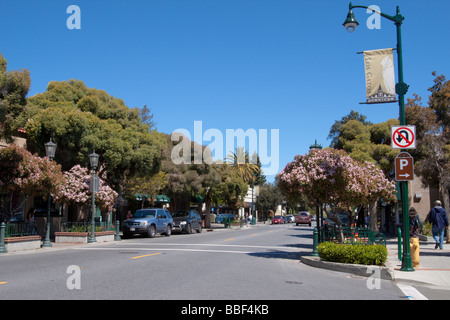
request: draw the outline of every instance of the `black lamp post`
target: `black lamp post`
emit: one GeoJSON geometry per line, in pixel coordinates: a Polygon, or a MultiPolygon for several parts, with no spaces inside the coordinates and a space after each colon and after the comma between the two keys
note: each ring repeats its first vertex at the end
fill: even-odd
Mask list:
{"type": "MultiPolygon", "coordinates": [[[[51,196],[49,191],[48,195],[47,212],[46,231],[45,238],[43,242],[42,247],[52,247],[50,239],[50,227],[51,225],[50,220],[50,216],[51,196]]],[[[51,161],[54,159],[57,145],[50,140],[49,142],[45,144],[46,155],[51,161]]]]}
{"type": "Polygon", "coordinates": [[[94,220],[95,214],[95,194],[98,190],[98,179],[95,172],[98,166],[99,155],[95,153],[95,150],[93,153],[89,155],[90,163],[93,171],[92,178],[91,186],[92,198],[92,204],[91,225],[91,233],[88,239],[88,243],[94,243],[96,242],[95,233],[95,218],[94,220]]]}

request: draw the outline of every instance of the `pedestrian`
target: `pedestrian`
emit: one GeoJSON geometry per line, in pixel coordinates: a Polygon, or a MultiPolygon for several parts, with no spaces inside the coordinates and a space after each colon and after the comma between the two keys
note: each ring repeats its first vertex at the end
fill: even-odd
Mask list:
{"type": "Polygon", "coordinates": [[[410,225],[410,248],[413,266],[414,267],[419,267],[420,261],[420,252],[419,239],[418,237],[419,233],[423,228],[423,224],[415,208],[411,207],[409,211],[410,225]]]}
{"type": "Polygon", "coordinates": [[[435,245],[435,249],[440,248],[441,250],[443,249],[444,231],[449,225],[447,214],[445,210],[441,205],[441,201],[437,200],[434,202],[435,206],[431,209],[425,221],[431,222],[432,226],[432,231],[433,237],[436,243],[435,245]]]}

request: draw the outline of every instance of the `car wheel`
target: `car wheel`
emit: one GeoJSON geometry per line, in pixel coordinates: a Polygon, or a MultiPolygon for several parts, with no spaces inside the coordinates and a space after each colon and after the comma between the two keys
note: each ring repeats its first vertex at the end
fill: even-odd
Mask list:
{"type": "Polygon", "coordinates": [[[150,238],[154,238],[156,234],[156,230],[154,225],[151,225],[148,230],[148,235],[150,238]]]}
{"type": "Polygon", "coordinates": [[[171,227],[169,224],[166,228],[166,230],[165,234],[167,237],[171,235],[171,227]]]}

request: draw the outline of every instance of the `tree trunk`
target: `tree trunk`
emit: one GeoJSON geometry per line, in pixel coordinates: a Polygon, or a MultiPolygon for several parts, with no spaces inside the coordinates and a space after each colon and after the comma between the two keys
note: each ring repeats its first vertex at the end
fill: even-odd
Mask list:
{"type": "Polygon", "coordinates": [[[371,204],[369,204],[370,219],[369,224],[369,229],[373,231],[379,231],[378,224],[377,206],[377,202],[376,201],[371,204]]]}

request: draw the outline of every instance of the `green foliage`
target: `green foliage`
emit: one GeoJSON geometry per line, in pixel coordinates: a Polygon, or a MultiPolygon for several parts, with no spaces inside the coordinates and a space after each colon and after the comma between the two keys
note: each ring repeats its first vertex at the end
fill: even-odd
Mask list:
{"type": "Polygon", "coordinates": [[[319,243],[317,250],[321,259],[326,261],[344,263],[352,264],[373,265],[381,266],[386,262],[388,253],[387,248],[381,245],[353,245],[341,244],[330,242],[319,243]]]}
{"type": "Polygon", "coordinates": [[[78,164],[88,168],[89,162],[88,155],[94,150],[100,155],[99,164],[99,174],[112,186],[117,186],[127,177],[137,175],[151,175],[158,171],[161,158],[161,150],[165,142],[160,133],[155,130],[150,130],[153,124],[151,120],[152,116],[147,108],[141,113],[138,108],[131,109],[126,106],[123,100],[109,95],[105,91],[87,87],[82,81],[74,80],[56,82],[50,82],[46,91],[29,98],[26,110],[27,116],[26,128],[28,135],[28,147],[39,154],[44,154],[43,146],[51,136],[58,145],[55,159],[66,171],[78,164]],[[145,117],[146,124],[141,121],[141,117],[145,117]]]}
{"type": "Polygon", "coordinates": [[[21,125],[21,116],[24,110],[26,103],[26,96],[30,88],[31,82],[30,72],[27,70],[11,71],[7,71],[7,61],[0,53],[0,121],[1,125],[0,130],[0,138],[4,138],[10,140],[12,136],[21,125]]]}

